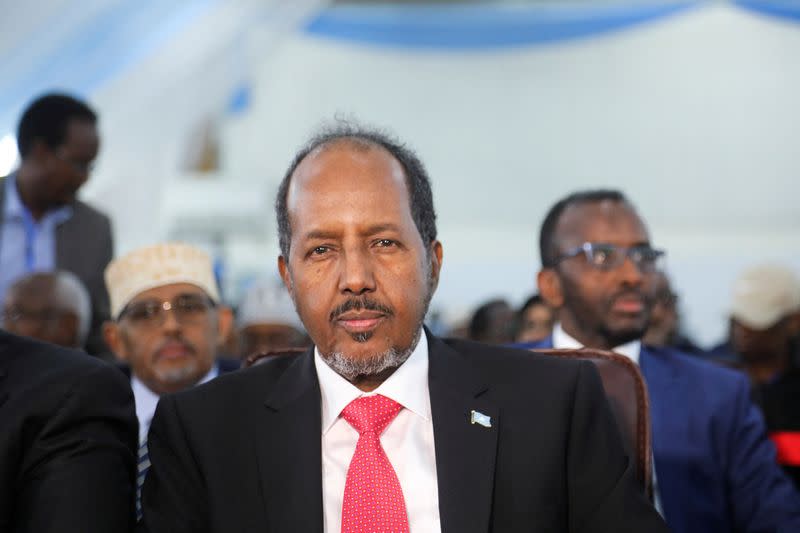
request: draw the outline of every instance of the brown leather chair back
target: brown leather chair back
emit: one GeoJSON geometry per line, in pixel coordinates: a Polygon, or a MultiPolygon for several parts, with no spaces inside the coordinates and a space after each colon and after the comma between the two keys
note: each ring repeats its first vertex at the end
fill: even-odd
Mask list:
{"type": "Polygon", "coordinates": [[[269,358],[274,356],[293,355],[300,355],[308,350],[305,348],[287,348],[279,351],[263,352],[258,352],[250,355],[244,360],[243,367],[245,368],[253,366],[263,362],[269,358]]]}
{"type": "Polygon", "coordinates": [[[626,450],[631,457],[635,457],[636,476],[641,483],[647,497],[652,500],[652,458],[649,404],[646,386],[638,366],[627,357],[608,351],[585,348],[581,349],[535,349],[530,351],[554,356],[588,360],[594,363],[599,373],[612,411],[618,423],[626,450]]]}

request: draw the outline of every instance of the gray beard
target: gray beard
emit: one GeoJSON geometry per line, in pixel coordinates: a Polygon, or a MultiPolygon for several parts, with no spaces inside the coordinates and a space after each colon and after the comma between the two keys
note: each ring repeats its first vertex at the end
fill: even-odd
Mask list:
{"type": "Polygon", "coordinates": [[[403,364],[409,357],[418,344],[421,333],[421,328],[414,341],[409,348],[402,350],[392,347],[385,351],[364,359],[353,359],[340,352],[324,355],[320,354],[329,367],[346,379],[352,380],[359,376],[369,376],[378,374],[390,368],[396,368],[403,364]]]}

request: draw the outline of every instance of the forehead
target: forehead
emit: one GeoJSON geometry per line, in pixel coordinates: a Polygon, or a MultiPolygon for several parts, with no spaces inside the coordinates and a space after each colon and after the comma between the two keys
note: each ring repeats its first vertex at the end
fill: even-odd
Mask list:
{"type": "Polygon", "coordinates": [[[153,288],[143,291],[132,298],[131,303],[149,300],[167,300],[175,297],[179,295],[189,294],[193,295],[206,296],[205,292],[197,286],[189,283],[174,283],[153,288]]]}
{"type": "Polygon", "coordinates": [[[293,231],[314,230],[316,225],[327,225],[337,222],[341,224],[354,223],[375,224],[412,222],[404,170],[400,163],[387,151],[381,147],[342,140],[315,150],[300,163],[294,173],[287,194],[287,206],[292,221],[293,231]]]}
{"type": "Polygon", "coordinates": [[[6,303],[34,303],[48,302],[55,298],[57,294],[55,282],[54,278],[50,276],[36,276],[16,284],[9,288],[6,298],[6,303]]]}
{"type": "Polygon", "coordinates": [[[641,219],[629,203],[609,200],[602,201],[582,203],[568,206],[562,214],[555,229],[555,235],[556,241],[575,245],[585,242],[599,242],[622,245],[628,245],[649,242],[649,237],[646,227],[641,219]]]}

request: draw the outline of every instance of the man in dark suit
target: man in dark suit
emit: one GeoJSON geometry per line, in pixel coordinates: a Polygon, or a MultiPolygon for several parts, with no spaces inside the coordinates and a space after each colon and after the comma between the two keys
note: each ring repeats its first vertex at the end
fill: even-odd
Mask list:
{"type": "Polygon", "coordinates": [[[574,193],[554,205],[543,222],[539,239],[543,267],[538,276],[538,286],[543,297],[560,312],[552,337],[541,343],[525,346],[544,348],[574,348],[582,346],[618,351],[639,364],[649,389],[657,497],[668,525],[674,533],[800,531],[800,497],[777,465],[774,446],[767,440],[763,418],[751,402],[748,379],[738,372],[713,365],[669,347],[658,348],[641,345],[655,294],[659,260],[664,252],[652,248],[646,226],[627,199],[618,191],[599,190],[574,193]]]}
{"type": "Polygon", "coordinates": [[[83,353],[12,335],[0,329],[0,475],[0,531],[11,533],[100,533],[131,531],[133,525],[134,477],[137,427],[131,390],[121,374],[114,368],[83,353]]]}
{"type": "Polygon", "coordinates": [[[319,136],[297,155],[280,186],[276,203],[281,253],[277,266],[314,345],[305,355],[277,357],[246,371],[231,374],[194,389],[162,398],[148,436],[152,465],[144,490],[144,523],[151,532],[436,532],[661,532],[667,529],[636,483],[593,365],[463,341],[442,342],[421,326],[439,277],[443,248],[436,238],[435,214],[428,175],[414,153],[383,135],[345,127],[319,136]]]}
{"type": "Polygon", "coordinates": [[[49,94],[36,99],[24,112],[19,124],[17,139],[22,162],[18,170],[5,178],[0,178],[0,302],[4,297],[5,291],[14,280],[30,272],[41,271],[67,270],[78,276],[90,293],[92,304],[92,325],[86,347],[91,354],[100,355],[108,352],[102,341],[101,326],[108,317],[108,298],[103,281],[103,271],[114,253],[110,221],[106,215],[77,199],[77,193],[88,177],[100,143],[96,125],[97,116],[85,103],[67,95],[49,94]]]}

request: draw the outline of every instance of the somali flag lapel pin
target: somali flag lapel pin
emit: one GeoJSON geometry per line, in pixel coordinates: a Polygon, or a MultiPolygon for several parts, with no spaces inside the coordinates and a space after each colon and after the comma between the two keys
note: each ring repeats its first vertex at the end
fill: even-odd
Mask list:
{"type": "Polygon", "coordinates": [[[473,410],[471,412],[471,418],[470,420],[471,424],[478,424],[487,428],[491,428],[491,417],[480,412],[473,410]]]}

